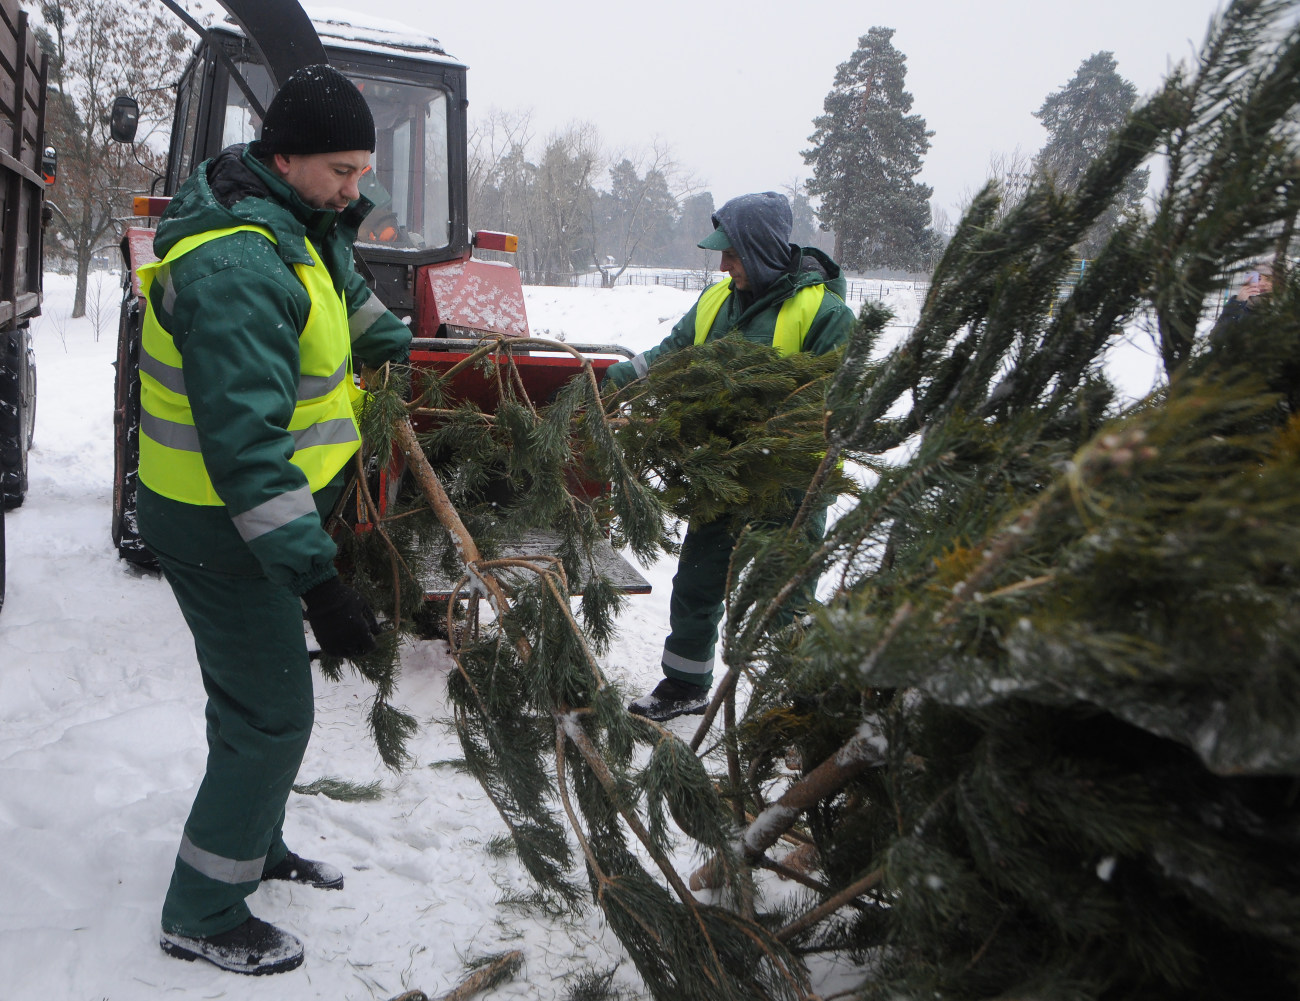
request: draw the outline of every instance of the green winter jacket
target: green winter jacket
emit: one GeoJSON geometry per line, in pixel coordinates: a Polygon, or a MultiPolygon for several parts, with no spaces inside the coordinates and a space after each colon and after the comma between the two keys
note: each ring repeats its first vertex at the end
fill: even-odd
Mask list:
{"type": "MultiPolygon", "coordinates": [[[[782,304],[802,288],[824,283],[829,294],[824,297],[803,342],[803,351],[823,354],[844,344],[855,323],[855,314],[844,302],[847,285],[838,266],[818,248],[800,248],[801,270],[782,275],[760,295],[747,305],[748,296],[735,292],[728,296],[710,328],[706,341],[712,341],[737,329],[746,340],[770,345],[773,341],[778,313],[782,304]]],[[[656,358],[691,345],[695,342],[698,299],[661,343],[630,360],[611,366],[607,371],[607,379],[619,388],[643,376],[656,358]]]]}
{"type": "Polygon", "coordinates": [[[139,483],[138,506],[140,535],[151,549],[176,561],[235,575],[263,575],[299,594],[335,574],[336,547],[321,524],[337,496],[343,474],[313,495],[317,510],[245,542],[231,518],[304,488],[307,477],[289,461],[294,445],[287,427],[297,401],[299,376],[298,339],[306,323],[312,302],[291,265],[312,262],[304,239],[311,239],[337,290],[344,292],[355,367],[407,360],[410,330],[375,297],[353,267],[352,246],[359,217],[345,225],[340,212],[314,209],[253,155],[257,146],[232,147],[199,167],[180,189],[159,222],[153,248],[161,259],[176,242],[190,235],[245,224],[263,226],[276,236],[275,244],[256,232],[243,231],[210,241],[179,257],[150,290],[150,304],[181,355],[185,384],[207,471],[224,506],[197,506],[165,498],[139,483]]]}

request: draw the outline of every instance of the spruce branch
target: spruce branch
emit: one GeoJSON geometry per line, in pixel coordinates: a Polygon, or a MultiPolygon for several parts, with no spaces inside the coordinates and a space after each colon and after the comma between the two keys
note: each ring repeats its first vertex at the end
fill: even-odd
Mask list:
{"type": "Polygon", "coordinates": [[[500,955],[486,958],[483,963],[452,990],[439,996],[438,1001],[466,1001],[478,994],[501,984],[514,977],[522,967],[524,962],[524,953],[519,950],[513,950],[500,955]]]}
{"type": "Polygon", "coordinates": [[[557,717],[557,724],[555,728],[555,766],[556,784],[562,805],[589,868],[590,874],[602,887],[608,880],[577,815],[572,804],[565,772],[565,748],[568,738],[565,726],[560,725],[560,721],[564,717],[557,717]]]}
{"type": "Polygon", "coordinates": [[[405,570],[409,579],[417,579],[402,555],[385,529],[377,506],[370,493],[362,453],[360,449],[353,457],[355,487],[370,524],[383,541],[389,552],[392,575],[391,579],[393,598],[391,622],[393,630],[400,630],[402,625],[401,604],[401,571],[405,570]]]}
{"type": "Polygon", "coordinates": [[[604,759],[592,744],[585,731],[575,717],[568,715],[557,715],[556,723],[578,750],[596,778],[618,810],[629,828],[646,849],[680,900],[689,910],[694,911],[697,903],[681,878],[646,830],[638,816],[628,808],[604,759]]]}

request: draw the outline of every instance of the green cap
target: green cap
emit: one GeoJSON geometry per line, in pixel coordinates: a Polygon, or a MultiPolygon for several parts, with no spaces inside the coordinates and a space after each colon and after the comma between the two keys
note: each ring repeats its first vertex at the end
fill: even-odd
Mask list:
{"type": "Polygon", "coordinates": [[[724,251],[732,249],[732,244],[723,229],[720,226],[715,228],[713,232],[700,241],[697,246],[703,249],[710,250],[724,251]]]}

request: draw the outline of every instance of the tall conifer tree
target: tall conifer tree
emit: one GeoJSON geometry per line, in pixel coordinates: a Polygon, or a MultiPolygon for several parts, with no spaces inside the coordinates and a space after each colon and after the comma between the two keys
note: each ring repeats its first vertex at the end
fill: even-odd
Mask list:
{"type": "MultiPolygon", "coordinates": [[[[1050,176],[1059,189],[1071,191],[1077,187],[1091,164],[1103,153],[1135,104],[1137,93],[1135,86],[1119,75],[1112,53],[1101,51],[1084,60],[1069,83],[1048,96],[1034,115],[1048,132],[1048,140],[1034,161],[1038,170],[1050,176]]],[[[1144,168],[1133,172],[1113,204],[1085,235],[1078,248],[1082,256],[1091,259],[1114,230],[1123,215],[1138,208],[1147,189],[1150,171],[1144,168]]]]}
{"type": "Polygon", "coordinates": [[[932,189],[915,181],[931,142],[923,116],[909,113],[914,99],[904,88],[906,72],[905,56],[892,45],[893,29],[876,26],[860,38],[853,56],[837,67],[833,88],[824,101],[825,114],[815,119],[811,148],[802,154],[815,173],[808,183],[808,193],[821,198],[820,219],[836,233],[835,258],[847,268],[921,268],[928,250],[929,200],[932,189]]]}

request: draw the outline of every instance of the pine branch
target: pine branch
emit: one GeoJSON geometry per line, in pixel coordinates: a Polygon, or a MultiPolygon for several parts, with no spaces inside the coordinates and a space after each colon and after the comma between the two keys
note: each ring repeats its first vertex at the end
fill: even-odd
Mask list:
{"type": "Polygon", "coordinates": [[[783,941],[796,937],[808,928],[830,916],[850,903],[863,893],[879,885],[883,879],[883,870],[877,869],[830,897],[819,906],[809,911],[777,932],[776,937],[783,941]]]}
{"type": "Polygon", "coordinates": [[[495,957],[489,957],[486,964],[469,975],[454,989],[439,996],[438,1001],[467,1001],[478,993],[499,985],[514,977],[522,967],[525,955],[517,949],[495,957]]]}
{"type": "MultiPolygon", "coordinates": [[[[485,590],[493,602],[497,614],[501,615],[508,606],[508,598],[495,578],[490,575],[479,575],[475,569],[481,559],[477,544],[452,504],[418,442],[409,421],[404,421],[395,428],[395,442],[434,512],[455,541],[460,556],[470,574],[485,590]]],[[[521,654],[527,659],[527,641],[520,638],[521,654]]]]}

